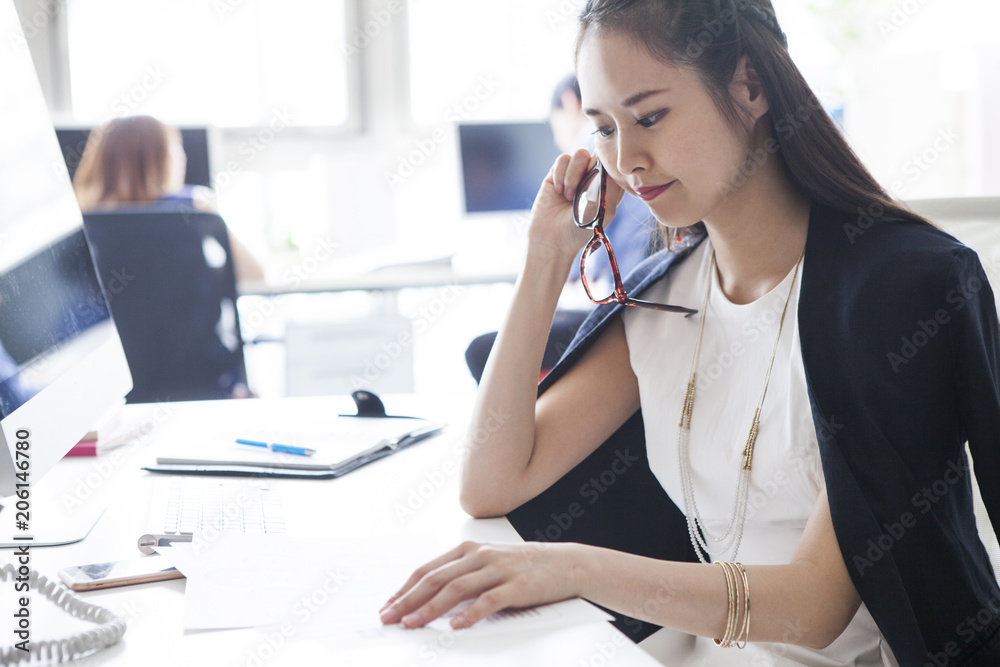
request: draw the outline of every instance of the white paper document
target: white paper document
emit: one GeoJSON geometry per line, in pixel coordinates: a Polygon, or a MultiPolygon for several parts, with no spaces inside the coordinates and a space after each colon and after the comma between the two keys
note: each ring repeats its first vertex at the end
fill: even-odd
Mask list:
{"type": "MultiPolygon", "coordinates": [[[[479,622],[471,628],[453,631],[457,634],[471,631],[477,634],[496,634],[526,629],[531,630],[594,622],[603,620],[610,621],[613,617],[594,606],[580,599],[572,599],[555,603],[522,609],[506,609],[495,613],[479,622]]],[[[467,601],[458,605],[446,614],[428,624],[427,628],[440,631],[451,631],[450,621],[470,605],[472,601],[467,601]]]]}
{"type": "Polygon", "coordinates": [[[243,426],[227,435],[222,434],[177,445],[160,454],[155,461],[161,465],[247,465],[298,470],[326,470],[335,469],[361,454],[374,452],[390,443],[403,447],[407,446],[407,438],[413,434],[436,433],[444,428],[445,424],[421,419],[395,418],[357,418],[344,417],[331,420],[320,430],[309,432],[303,427],[293,434],[275,428],[243,426]],[[307,456],[240,444],[237,439],[313,450],[314,454],[307,456]]]}
{"type": "Polygon", "coordinates": [[[187,578],[185,596],[184,627],[187,631],[251,627],[276,627],[289,638],[342,637],[357,641],[397,639],[415,632],[419,634],[447,632],[491,634],[609,620],[608,614],[581,600],[570,600],[550,605],[499,612],[468,629],[452,631],[448,622],[469,603],[464,603],[420,631],[403,630],[401,626],[383,627],[377,614],[387,599],[401,587],[413,570],[447,550],[448,546],[431,539],[401,538],[378,540],[327,540],[281,536],[221,533],[208,540],[197,535],[193,541],[159,549],[187,578]]]}

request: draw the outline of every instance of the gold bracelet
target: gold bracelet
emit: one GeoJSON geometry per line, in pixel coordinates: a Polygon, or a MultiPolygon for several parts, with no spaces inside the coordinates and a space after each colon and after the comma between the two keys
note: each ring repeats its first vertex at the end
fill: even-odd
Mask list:
{"type": "Polygon", "coordinates": [[[727,614],[727,625],[723,635],[723,639],[714,639],[715,644],[721,647],[727,638],[730,632],[731,624],[733,600],[734,595],[732,582],[731,582],[729,573],[723,562],[720,561],[716,563],[723,569],[726,581],[728,597],[727,614]]]}
{"type": "Polygon", "coordinates": [[[744,591],[744,619],[743,626],[739,634],[736,638],[736,645],[738,649],[744,649],[749,638],[750,612],[750,596],[748,579],[746,571],[744,567],[741,563],[735,563],[740,572],[744,591]]]}
{"type": "Polygon", "coordinates": [[[713,639],[716,645],[724,648],[728,648],[732,646],[732,641],[736,626],[737,610],[737,599],[735,590],[737,583],[735,572],[731,571],[730,566],[731,564],[725,561],[719,561],[717,564],[722,568],[726,579],[728,597],[727,618],[726,628],[722,639],[713,639]]]}
{"type": "Polygon", "coordinates": [[[728,598],[727,621],[726,629],[722,639],[714,639],[715,644],[723,648],[729,648],[734,646],[740,649],[745,648],[749,638],[750,608],[750,599],[748,578],[744,566],[740,563],[733,563],[720,560],[717,564],[723,569],[726,578],[728,598]],[[740,623],[740,602],[739,589],[742,583],[742,623],[740,623]]]}

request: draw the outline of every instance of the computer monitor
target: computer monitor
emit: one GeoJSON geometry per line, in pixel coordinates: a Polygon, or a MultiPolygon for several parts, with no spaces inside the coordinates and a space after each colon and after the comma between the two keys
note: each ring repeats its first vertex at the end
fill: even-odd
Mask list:
{"type": "MultiPolygon", "coordinates": [[[[212,176],[210,154],[210,130],[205,127],[181,127],[182,144],[187,158],[185,184],[212,187],[212,176]]],[[[71,180],[76,172],[92,127],[76,126],[59,126],[55,130],[60,149],[71,180]]]]}
{"type": "Polygon", "coordinates": [[[551,129],[546,122],[469,123],[457,124],[465,212],[469,214],[529,210],[545,177],[559,153],[551,129]]]}
{"type": "Polygon", "coordinates": [[[13,3],[0,4],[0,34],[11,35],[11,45],[0,50],[0,89],[4,90],[4,101],[0,103],[0,125],[11,130],[0,133],[0,484],[1,522],[15,512],[16,503],[7,498],[20,489],[34,490],[39,481],[87,431],[124,398],[132,383],[126,359],[97,276],[82,225],[82,217],[67,175],[51,166],[60,158],[59,147],[24,39],[13,3]]]}

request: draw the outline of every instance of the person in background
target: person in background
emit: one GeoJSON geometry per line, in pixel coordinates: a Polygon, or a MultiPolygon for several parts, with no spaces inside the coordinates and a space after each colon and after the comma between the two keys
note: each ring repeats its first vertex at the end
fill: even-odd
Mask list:
{"type": "MultiPolygon", "coordinates": [[[[92,132],[88,140],[73,180],[73,185],[81,211],[86,212],[106,210],[138,204],[150,205],[151,210],[165,211],[188,209],[217,213],[214,194],[209,188],[184,184],[186,158],[179,130],[165,125],[151,116],[140,115],[114,119],[92,132]]],[[[236,278],[239,282],[265,279],[263,269],[250,252],[230,231],[229,236],[236,278]]]]}
{"type": "MultiPolygon", "coordinates": [[[[625,276],[657,248],[659,241],[656,224],[652,221],[648,208],[637,198],[626,193],[618,204],[613,221],[605,225],[605,231],[612,245],[621,275],[625,276]]],[[[556,146],[561,152],[570,154],[581,148],[594,151],[592,124],[583,111],[579,82],[575,74],[569,74],[556,85],[553,94],[549,122],[556,146]]],[[[582,310],[559,309],[555,312],[543,361],[541,374],[554,365],[568,347],[576,332],[590,311],[582,310]]],[[[498,332],[491,332],[477,337],[468,346],[465,354],[468,367],[478,384],[498,332]]],[[[595,253],[588,261],[587,277],[591,282],[612,281],[610,264],[605,253],[595,253]]],[[[578,290],[580,256],[579,254],[567,279],[578,290]]]]}
{"type": "MultiPolygon", "coordinates": [[[[643,260],[658,248],[659,238],[657,227],[644,203],[626,192],[618,204],[613,221],[605,224],[605,231],[613,248],[621,275],[625,276],[643,260]]],[[[593,152],[595,145],[592,123],[583,111],[579,82],[575,74],[570,74],[557,85],[553,95],[549,124],[552,129],[557,148],[563,153],[571,154],[582,148],[593,152]]],[[[596,253],[588,262],[588,277],[598,280],[607,279],[610,283],[611,269],[605,253],[596,253]]],[[[579,281],[579,257],[569,275],[569,280],[574,283],[579,281]]]]}

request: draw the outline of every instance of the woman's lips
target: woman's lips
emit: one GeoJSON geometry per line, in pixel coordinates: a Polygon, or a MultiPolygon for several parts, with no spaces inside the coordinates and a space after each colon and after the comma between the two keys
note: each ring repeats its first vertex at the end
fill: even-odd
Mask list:
{"type": "Polygon", "coordinates": [[[639,198],[645,201],[651,201],[670,188],[675,181],[672,181],[664,185],[652,187],[648,187],[636,188],[635,191],[639,198]]]}

